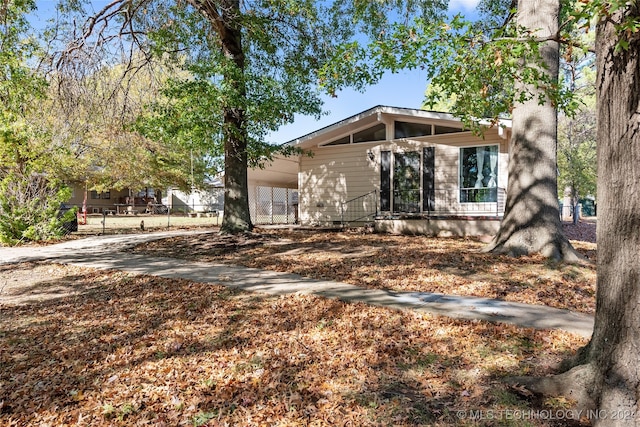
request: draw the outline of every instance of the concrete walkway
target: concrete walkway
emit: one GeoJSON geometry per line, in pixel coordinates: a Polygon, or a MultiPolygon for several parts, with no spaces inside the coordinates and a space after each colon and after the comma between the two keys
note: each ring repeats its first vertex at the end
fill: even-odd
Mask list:
{"type": "Polygon", "coordinates": [[[173,236],[203,233],[208,231],[174,231],[144,234],[96,236],[47,246],[11,248],[0,248],[0,264],[42,260],[93,268],[119,270],[131,273],[153,275],[168,278],[182,278],[194,281],[218,284],[250,292],[257,292],[275,295],[298,293],[310,294],[347,301],[358,301],[373,305],[401,309],[406,309],[458,318],[512,323],[520,326],[544,329],[560,329],[590,338],[593,328],[593,316],[545,306],[516,303],[493,299],[417,292],[397,292],[368,289],[344,283],[306,278],[293,274],[275,272],[243,267],[209,263],[190,262],[183,260],[128,253],[123,250],[141,243],[173,236]]]}

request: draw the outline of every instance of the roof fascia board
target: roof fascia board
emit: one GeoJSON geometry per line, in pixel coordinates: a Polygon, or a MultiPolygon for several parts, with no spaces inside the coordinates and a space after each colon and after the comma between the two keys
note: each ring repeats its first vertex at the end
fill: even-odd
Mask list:
{"type": "MultiPolygon", "coordinates": [[[[285,143],[282,145],[290,145],[305,148],[307,142],[315,139],[318,137],[331,132],[341,127],[345,127],[355,123],[373,115],[378,115],[378,121],[382,114],[394,116],[394,119],[407,118],[413,118],[425,120],[441,121],[443,125],[451,124],[452,125],[461,124],[461,120],[449,113],[423,110],[410,108],[385,106],[379,105],[317,130],[285,143]]],[[[503,128],[511,128],[511,120],[505,119],[500,119],[498,125],[500,135],[504,134],[503,128]]],[[[480,125],[490,126],[492,123],[486,120],[481,120],[480,125]]]]}

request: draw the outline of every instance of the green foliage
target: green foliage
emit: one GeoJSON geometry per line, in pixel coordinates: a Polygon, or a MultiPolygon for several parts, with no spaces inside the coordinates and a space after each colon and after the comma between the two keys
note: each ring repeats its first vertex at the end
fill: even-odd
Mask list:
{"type": "Polygon", "coordinates": [[[35,241],[48,240],[65,234],[64,223],[72,220],[76,214],[75,210],[70,210],[59,216],[61,204],[70,198],[71,194],[70,189],[50,180],[42,174],[35,174],[21,175],[11,172],[0,181],[0,242],[4,244],[15,244],[26,241],[35,241]]]}
{"type": "Polygon", "coordinates": [[[63,223],[72,218],[75,213],[71,212],[62,217],[58,215],[61,203],[67,200],[71,193],[55,179],[54,175],[64,150],[52,143],[46,131],[40,126],[36,117],[42,116],[41,108],[46,89],[46,80],[27,64],[38,54],[38,46],[34,37],[29,35],[29,27],[25,15],[35,9],[35,3],[30,0],[3,1],[0,16],[3,24],[0,29],[0,242],[12,244],[27,240],[46,240],[64,233],[63,223]]]}
{"type": "Polygon", "coordinates": [[[27,60],[35,55],[38,48],[34,38],[28,35],[29,27],[24,15],[36,8],[32,0],[5,1],[0,11],[2,22],[0,29],[0,145],[1,152],[5,152],[9,149],[4,145],[9,141],[19,139],[26,129],[25,116],[36,108],[38,99],[42,97],[45,86],[45,81],[26,65],[27,60]]]}
{"type": "Polygon", "coordinates": [[[41,93],[44,86],[44,80],[35,76],[31,68],[26,65],[26,60],[34,56],[38,48],[36,40],[27,34],[29,27],[25,15],[35,9],[35,2],[31,0],[10,0],[3,2],[0,12],[1,23],[0,28],[0,101],[2,105],[0,109],[0,123],[5,133],[10,124],[20,118],[25,108],[33,107],[34,96],[41,93]]]}
{"type": "Polygon", "coordinates": [[[572,116],[560,115],[558,122],[558,187],[559,197],[564,197],[567,189],[574,205],[582,197],[596,194],[597,169],[596,146],[596,94],[595,55],[581,46],[589,46],[593,44],[594,33],[584,34],[576,27],[572,38],[580,43],[575,46],[571,45],[567,47],[561,60],[561,75],[564,83],[580,101],[580,105],[572,116]]]}
{"type": "Polygon", "coordinates": [[[631,39],[637,38],[638,32],[640,32],[640,19],[634,14],[624,13],[631,8],[636,7],[636,1],[620,0],[580,0],[576,2],[570,2],[574,5],[569,14],[571,19],[580,24],[582,28],[589,29],[593,22],[608,20],[615,22],[611,18],[615,13],[624,17],[618,22],[616,22],[614,26],[619,37],[615,49],[616,52],[625,51],[629,48],[631,39]]]}
{"type": "Polygon", "coordinates": [[[244,69],[240,69],[220,48],[220,35],[208,30],[212,25],[199,11],[179,5],[171,6],[157,6],[156,13],[167,18],[162,21],[170,23],[159,27],[150,27],[148,33],[153,52],[182,70],[182,74],[167,81],[162,90],[162,96],[149,105],[148,113],[140,116],[135,128],[152,139],[165,140],[188,147],[195,153],[197,158],[220,171],[228,132],[246,140],[249,166],[259,166],[276,154],[292,154],[283,147],[270,144],[266,139],[267,135],[284,124],[292,122],[295,114],[319,116],[322,112],[320,96],[316,88],[318,66],[324,62],[336,36],[341,30],[333,27],[326,6],[313,1],[295,2],[280,0],[247,2],[238,19],[238,24],[243,30],[244,69]],[[244,112],[243,129],[225,129],[224,114],[231,109],[244,112]],[[166,54],[178,51],[179,55],[166,54]]]}
{"type": "MultiPolygon", "coordinates": [[[[540,40],[515,22],[515,10],[509,9],[513,2],[506,0],[484,0],[479,7],[482,17],[475,22],[458,15],[445,19],[414,17],[395,23],[368,41],[357,40],[343,43],[335,52],[331,62],[322,70],[320,82],[331,95],[349,85],[361,90],[378,81],[386,70],[397,72],[403,69],[425,69],[430,90],[426,93],[425,107],[431,109],[444,106],[450,112],[459,117],[473,130],[479,130],[480,119],[488,119],[495,125],[501,117],[510,116],[515,104],[538,97],[540,104],[549,99],[559,110],[570,116],[576,112],[580,104],[569,87],[556,81],[545,71],[539,51],[540,40]],[[539,88],[543,93],[535,95],[539,88]]],[[[569,51],[582,49],[572,34],[578,29],[589,29],[594,11],[581,6],[581,1],[565,0],[563,6],[561,44],[569,51]]]]}
{"type": "Polygon", "coordinates": [[[558,136],[558,147],[559,191],[563,192],[568,188],[575,203],[581,197],[596,194],[597,169],[596,146],[596,131],[595,110],[585,108],[571,118],[562,118],[559,123],[558,136]]]}

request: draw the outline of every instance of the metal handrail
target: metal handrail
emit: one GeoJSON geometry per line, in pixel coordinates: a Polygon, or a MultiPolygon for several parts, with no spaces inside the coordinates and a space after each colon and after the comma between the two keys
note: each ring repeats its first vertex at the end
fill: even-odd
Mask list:
{"type": "Polygon", "coordinates": [[[374,217],[378,215],[378,203],[377,190],[373,190],[367,193],[356,197],[341,203],[341,225],[344,226],[350,223],[356,222],[360,222],[365,219],[370,217],[374,217]],[[353,219],[345,220],[345,207],[348,212],[349,210],[349,205],[357,206],[356,202],[358,202],[370,196],[373,195],[374,199],[372,204],[375,210],[371,211],[362,211],[362,215],[353,219]]]}
{"type": "MultiPolygon", "coordinates": [[[[466,188],[434,189],[430,190],[430,200],[426,205],[422,199],[424,195],[422,190],[395,190],[391,193],[392,199],[391,203],[392,209],[388,214],[427,216],[450,215],[494,215],[498,218],[505,210],[506,190],[500,186],[492,188],[466,188]]],[[[348,200],[340,204],[340,223],[343,227],[351,223],[363,222],[367,219],[380,216],[378,194],[378,190],[373,190],[367,193],[348,200]],[[374,197],[370,204],[363,201],[368,197],[374,197]]]]}
{"type": "Polygon", "coordinates": [[[402,190],[396,190],[392,191],[391,209],[390,213],[397,214],[444,215],[469,213],[473,214],[490,214],[498,216],[504,212],[506,195],[506,189],[499,187],[491,188],[436,189],[430,190],[430,201],[425,204],[423,191],[418,189],[402,190]]]}

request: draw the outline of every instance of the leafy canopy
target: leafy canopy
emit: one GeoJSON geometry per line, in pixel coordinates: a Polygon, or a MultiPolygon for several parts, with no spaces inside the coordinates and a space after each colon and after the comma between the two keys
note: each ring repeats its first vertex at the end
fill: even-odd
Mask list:
{"type": "Polygon", "coordinates": [[[148,114],[140,115],[136,129],[153,139],[172,141],[204,154],[220,168],[224,149],[223,115],[228,108],[235,108],[244,112],[249,164],[255,166],[276,153],[286,153],[291,149],[267,144],[266,136],[284,124],[292,122],[296,113],[318,116],[322,113],[321,99],[316,88],[317,68],[326,58],[325,53],[335,35],[325,20],[325,7],[311,1],[296,2],[286,1],[244,1],[237,25],[243,29],[244,69],[239,69],[220,47],[220,37],[212,31],[211,24],[198,10],[179,3],[171,5],[159,3],[151,6],[158,22],[148,22],[149,50],[181,70],[181,74],[168,79],[162,90],[162,97],[149,104],[148,114]]]}
{"type": "MultiPolygon", "coordinates": [[[[439,19],[426,19],[422,17],[409,17],[403,22],[394,22],[389,31],[381,32],[366,40],[357,40],[342,44],[335,52],[333,60],[321,72],[321,83],[331,94],[348,85],[362,89],[378,81],[384,72],[420,68],[425,70],[430,89],[426,94],[426,105],[430,108],[439,105],[450,106],[450,112],[459,117],[473,130],[479,130],[480,119],[488,119],[496,125],[501,117],[509,116],[516,104],[537,97],[541,104],[549,98],[556,107],[570,115],[576,111],[580,103],[563,81],[553,81],[544,68],[539,51],[541,39],[525,28],[519,26],[514,18],[516,10],[510,8],[513,2],[502,0],[485,0],[479,5],[480,19],[472,21],[459,14],[451,17],[439,19]],[[529,88],[542,89],[537,95],[529,88]],[[536,66],[526,66],[522,64],[540,64],[536,66]]],[[[577,49],[581,46],[574,36],[576,28],[589,28],[595,11],[578,1],[566,0],[563,4],[560,33],[551,37],[569,49],[577,49]]]]}
{"type": "Polygon", "coordinates": [[[39,47],[35,38],[31,34],[26,15],[35,9],[35,2],[28,0],[4,1],[0,10],[0,225],[0,243],[14,243],[24,240],[43,240],[63,234],[62,219],[57,216],[61,202],[70,196],[68,191],[57,178],[60,161],[68,153],[55,144],[50,144],[50,134],[39,119],[42,117],[42,101],[46,94],[46,80],[28,63],[39,55],[39,47]]]}

